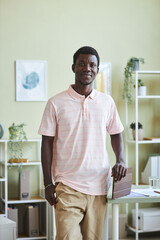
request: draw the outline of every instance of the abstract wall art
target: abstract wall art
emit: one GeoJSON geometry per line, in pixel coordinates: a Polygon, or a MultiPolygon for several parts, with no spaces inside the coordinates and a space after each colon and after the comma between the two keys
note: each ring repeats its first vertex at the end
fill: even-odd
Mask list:
{"type": "Polygon", "coordinates": [[[47,88],[46,84],[47,80],[46,78],[47,72],[47,65],[46,61],[36,60],[17,60],[16,63],[16,101],[46,101],[47,99],[47,88]]]}
{"type": "Polygon", "coordinates": [[[99,66],[99,73],[98,73],[94,82],[94,88],[99,91],[107,94],[111,95],[111,73],[112,67],[111,62],[101,62],[99,66]]]}

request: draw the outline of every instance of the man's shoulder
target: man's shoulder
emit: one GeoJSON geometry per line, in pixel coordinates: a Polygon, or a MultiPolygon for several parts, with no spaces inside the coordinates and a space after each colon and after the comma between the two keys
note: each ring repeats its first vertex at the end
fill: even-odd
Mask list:
{"type": "Polygon", "coordinates": [[[55,95],[51,97],[50,97],[48,101],[50,102],[61,101],[62,100],[63,102],[63,100],[67,95],[67,90],[66,90],[64,91],[63,91],[59,93],[58,93],[55,95]]]}
{"type": "Polygon", "coordinates": [[[94,89],[96,98],[103,100],[102,101],[106,100],[107,101],[111,101],[112,103],[113,99],[109,94],[108,94],[95,90],[94,89]]]}

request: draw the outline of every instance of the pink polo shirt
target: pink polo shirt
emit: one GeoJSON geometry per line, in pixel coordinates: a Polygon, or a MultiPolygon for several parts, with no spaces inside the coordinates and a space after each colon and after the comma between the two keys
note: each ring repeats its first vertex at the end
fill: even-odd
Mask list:
{"type": "Polygon", "coordinates": [[[116,109],[115,103],[111,97],[103,93],[93,90],[90,95],[86,98],[74,91],[71,85],[68,90],[61,93],[49,99],[45,109],[39,130],[39,134],[49,136],[54,136],[52,169],[53,173],[54,182],[60,182],[76,190],[86,194],[95,195],[106,195],[110,185],[110,162],[106,148],[106,130],[110,135],[119,133],[123,131],[123,127],[116,109]]]}

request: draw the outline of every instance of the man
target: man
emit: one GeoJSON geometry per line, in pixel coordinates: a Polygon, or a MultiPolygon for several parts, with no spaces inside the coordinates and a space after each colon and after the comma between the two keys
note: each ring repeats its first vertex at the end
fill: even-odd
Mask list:
{"type": "Polygon", "coordinates": [[[45,193],[46,198],[50,204],[55,206],[56,228],[57,233],[56,240],[101,240],[105,215],[106,203],[106,197],[110,184],[111,175],[110,172],[110,163],[106,148],[106,131],[110,134],[112,147],[116,156],[116,163],[112,169],[112,175],[118,180],[125,176],[126,170],[123,155],[123,144],[121,132],[123,131],[123,127],[120,121],[113,99],[109,96],[93,89],[93,82],[98,72],[100,59],[96,49],[89,47],[81,47],[74,55],[72,69],[75,75],[75,83],[69,87],[69,89],[49,99],[44,112],[39,132],[42,136],[42,164],[44,177],[45,193]],[[55,186],[52,182],[52,175],[54,180],[55,186]]]}

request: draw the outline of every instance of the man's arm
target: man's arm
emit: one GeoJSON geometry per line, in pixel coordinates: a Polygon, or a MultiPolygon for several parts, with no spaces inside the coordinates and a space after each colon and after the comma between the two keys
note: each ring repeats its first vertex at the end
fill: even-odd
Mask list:
{"type": "Polygon", "coordinates": [[[114,176],[117,181],[122,180],[120,179],[126,175],[126,169],[124,160],[123,151],[123,140],[122,135],[120,132],[119,134],[111,135],[111,144],[114,152],[116,156],[116,164],[113,166],[112,171],[112,176],[114,176]]]}
{"type": "Polygon", "coordinates": [[[45,196],[47,200],[50,204],[50,205],[54,205],[56,204],[56,200],[54,195],[55,191],[55,187],[52,182],[52,168],[53,150],[53,145],[54,137],[46,136],[43,135],[42,138],[41,159],[43,172],[44,178],[45,192],[45,196]]]}

